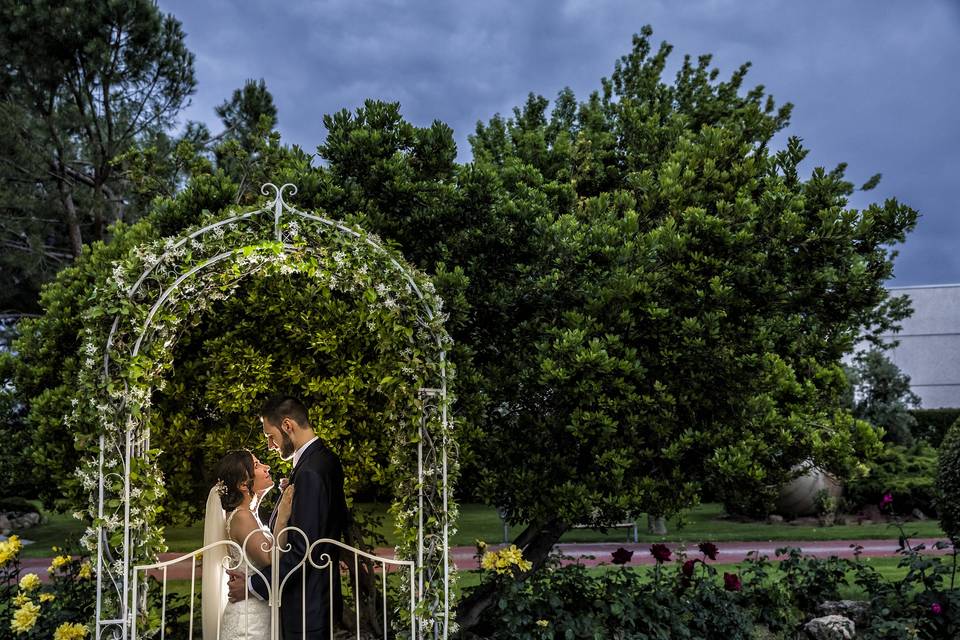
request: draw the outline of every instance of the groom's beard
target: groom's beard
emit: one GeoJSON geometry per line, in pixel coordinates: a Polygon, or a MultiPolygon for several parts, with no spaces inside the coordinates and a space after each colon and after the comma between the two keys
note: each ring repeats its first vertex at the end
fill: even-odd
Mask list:
{"type": "Polygon", "coordinates": [[[281,439],[280,454],[282,459],[287,460],[291,459],[295,452],[296,448],[292,439],[286,432],[281,431],[281,439]]]}

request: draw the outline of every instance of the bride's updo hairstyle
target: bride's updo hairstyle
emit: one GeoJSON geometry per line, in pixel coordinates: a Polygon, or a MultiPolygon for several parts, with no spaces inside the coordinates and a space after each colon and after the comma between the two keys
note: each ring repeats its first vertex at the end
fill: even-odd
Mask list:
{"type": "Polygon", "coordinates": [[[249,496],[237,487],[242,484],[248,493],[253,493],[254,477],[253,453],[247,449],[231,450],[223,456],[218,464],[216,473],[217,481],[220,486],[220,500],[223,509],[228,512],[237,508],[249,496]]]}

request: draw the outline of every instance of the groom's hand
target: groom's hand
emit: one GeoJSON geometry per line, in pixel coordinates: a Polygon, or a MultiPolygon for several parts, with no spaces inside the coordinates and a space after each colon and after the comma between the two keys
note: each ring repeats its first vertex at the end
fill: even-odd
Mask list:
{"type": "Polygon", "coordinates": [[[228,594],[230,602],[237,602],[242,601],[247,598],[247,589],[246,574],[241,571],[227,569],[227,574],[229,575],[228,584],[228,594]]]}

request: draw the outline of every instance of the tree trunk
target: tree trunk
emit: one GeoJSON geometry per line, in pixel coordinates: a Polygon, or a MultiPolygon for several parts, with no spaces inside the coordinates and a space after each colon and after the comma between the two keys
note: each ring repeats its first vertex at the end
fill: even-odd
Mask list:
{"type": "Polygon", "coordinates": [[[63,177],[58,177],[57,182],[60,195],[64,210],[65,220],[67,224],[71,248],[74,257],[81,256],[83,243],[79,220],[75,204],[72,197],[72,192],[63,177]]]}
{"type": "MultiPolygon", "coordinates": [[[[522,549],[524,559],[533,563],[530,571],[520,575],[516,580],[521,581],[543,566],[552,550],[562,535],[569,527],[567,523],[554,519],[544,523],[532,523],[515,539],[515,544],[522,549]]],[[[495,583],[485,583],[473,590],[469,597],[462,599],[457,608],[457,620],[462,632],[467,632],[477,627],[484,612],[494,604],[497,595],[495,583]]]]}

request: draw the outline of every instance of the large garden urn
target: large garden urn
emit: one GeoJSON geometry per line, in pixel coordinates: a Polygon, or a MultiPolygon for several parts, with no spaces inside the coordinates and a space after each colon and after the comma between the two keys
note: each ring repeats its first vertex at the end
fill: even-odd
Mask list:
{"type": "Polygon", "coordinates": [[[818,499],[821,491],[825,491],[831,498],[838,499],[842,493],[842,484],[835,476],[809,463],[802,466],[807,470],[783,487],[780,492],[777,505],[777,512],[786,517],[819,516],[820,506],[818,499]]]}

